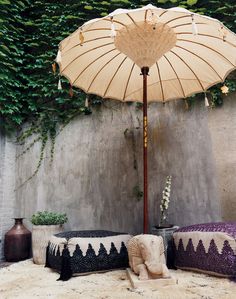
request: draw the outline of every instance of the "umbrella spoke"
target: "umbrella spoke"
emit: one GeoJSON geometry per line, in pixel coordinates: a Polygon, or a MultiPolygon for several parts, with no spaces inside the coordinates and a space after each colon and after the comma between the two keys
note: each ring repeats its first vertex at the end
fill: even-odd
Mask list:
{"type": "Polygon", "coordinates": [[[122,53],[119,52],[119,53],[112,57],[109,61],[104,64],[96,74],[92,80],[87,90],[88,93],[89,91],[89,90],[96,79],[97,77],[104,68],[113,60],[118,56],[122,54],[122,53]]]}
{"type": "Polygon", "coordinates": [[[201,60],[205,62],[215,73],[220,79],[222,82],[223,80],[223,79],[219,74],[212,66],[210,63],[203,58],[198,55],[195,53],[185,48],[178,45],[174,46],[178,48],[179,48],[187,52],[192,54],[193,55],[197,57],[201,60]]]}
{"type": "Polygon", "coordinates": [[[108,90],[115,76],[124,62],[128,57],[126,55],[116,70],[111,79],[107,87],[103,96],[104,97],[105,97],[108,90]]]}
{"type": "Polygon", "coordinates": [[[130,15],[128,12],[127,15],[136,27],[140,27],[139,26],[135,21],[130,15]]]}
{"type": "Polygon", "coordinates": [[[95,62],[99,59],[103,57],[109,53],[113,51],[116,51],[115,47],[114,49],[109,50],[109,51],[104,53],[95,59],[90,63],[83,69],[72,83],[73,85],[78,79],[84,72],[85,71],[95,62]]]}
{"type": "MultiPolygon", "coordinates": [[[[83,43],[83,45],[87,43],[93,42],[97,40],[105,39],[109,38],[110,39],[112,38],[109,36],[105,36],[97,38],[96,38],[89,40],[85,40],[83,43]]],[[[64,52],[64,56],[66,54],[71,50],[79,46],[82,46],[80,41],[79,43],[75,45],[69,49],[64,52]]],[[[110,42],[110,44],[113,44],[113,42],[110,42]]]]}
{"type": "Polygon", "coordinates": [[[200,80],[196,74],[193,70],[189,65],[190,64],[187,64],[185,60],[180,56],[172,50],[170,52],[172,53],[180,59],[190,70],[193,74],[197,80],[203,92],[205,90],[200,80]]]}
{"type": "MultiPolygon", "coordinates": [[[[127,27],[127,25],[117,20],[113,20],[115,19],[113,18],[112,22],[115,23],[119,24],[125,27],[127,27]]],[[[110,18],[108,19],[105,18],[102,20],[111,22],[111,19],[110,18]]]]}
{"type": "Polygon", "coordinates": [[[176,71],[172,64],[166,56],[165,54],[164,57],[168,62],[176,76],[182,91],[184,99],[186,97],[183,86],[181,82],[179,77],[178,76],[176,71]]]}
{"type": "Polygon", "coordinates": [[[177,41],[183,41],[196,44],[200,45],[209,49],[223,57],[223,58],[233,66],[235,67],[235,65],[226,57],[221,53],[218,51],[210,47],[205,44],[200,43],[195,41],[183,39],[177,39],[177,41]]]}
{"type": "Polygon", "coordinates": [[[164,10],[159,16],[159,18],[163,16],[164,14],[168,12],[168,10],[164,10]]]}
{"type": "MultiPolygon", "coordinates": [[[[235,45],[230,42],[226,40],[223,41],[222,37],[216,36],[215,36],[208,34],[199,33],[196,35],[200,36],[204,36],[217,39],[222,41],[223,42],[228,44],[234,47],[235,49],[236,47],[236,45],[235,45]]],[[[183,35],[181,34],[187,35],[191,35],[191,36],[193,35],[192,32],[178,32],[175,34],[179,35],[183,35]]]]}
{"type": "Polygon", "coordinates": [[[162,95],[162,99],[163,103],[165,102],[164,98],[164,94],[162,82],[160,72],[159,66],[157,61],[156,64],[158,74],[160,81],[161,91],[162,95]]]}
{"type": "Polygon", "coordinates": [[[174,21],[185,18],[191,18],[191,14],[187,15],[181,16],[168,20],[170,21],[165,22],[165,26],[166,25],[174,21]]]}
{"type": "MultiPolygon", "coordinates": [[[[65,68],[61,70],[61,72],[65,71],[69,66],[79,58],[86,54],[90,52],[106,46],[114,44],[112,42],[110,43],[105,44],[95,47],[96,48],[92,48],[81,54],[75,58],[69,63],[64,67],[65,68]]],[[[113,51],[115,49],[114,47],[113,51]]]]}
{"type": "Polygon", "coordinates": [[[132,74],[135,64],[134,62],[133,65],[132,65],[130,73],[128,78],[124,92],[123,101],[125,100],[127,90],[130,80],[132,74]]]}
{"type": "MultiPolygon", "coordinates": [[[[172,28],[175,28],[184,26],[188,25],[192,25],[192,22],[188,22],[188,23],[181,24],[173,26],[169,26],[172,28]]],[[[208,25],[205,23],[197,22],[194,24],[199,25],[208,25]]],[[[177,31],[176,34],[179,34],[177,31]]]]}

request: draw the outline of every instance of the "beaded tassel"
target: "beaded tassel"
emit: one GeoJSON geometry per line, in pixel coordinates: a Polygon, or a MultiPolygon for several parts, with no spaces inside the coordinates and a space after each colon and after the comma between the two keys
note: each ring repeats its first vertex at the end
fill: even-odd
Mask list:
{"type": "Polygon", "coordinates": [[[197,25],[196,24],[194,20],[194,15],[190,16],[192,17],[192,31],[193,35],[197,35],[198,33],[197,25]]]}
{"type": "Polygon", "coordinates": [[[116,35],[115,26],[113,22],[113,18],[111,18],[111,35],[110,33],[111,38],[115,38],[116,35]]]}
{"type": "Polygon", "coordinates": [[[58,90],[62,90],[62,86],[60,78],[59,77],[58,86],[58,90]]]}
{"type": "Polygon", "coordinates": [[[85,101],[85,107],[88,108],[89,106],[89,99],[87,94],[85,101]]]}
{"type": "Polygon", "coordinates": [[[209,103],[206,93],[205,94],[205,107],[209,107],[209,103]]]}
{"type": "Polygon", "coordinates": [[[61,51],[59,50],[58,49],[57,58],[56,56],[56,61],[57,63],[61,63],[62,59],[61,55],[61,51]]]}

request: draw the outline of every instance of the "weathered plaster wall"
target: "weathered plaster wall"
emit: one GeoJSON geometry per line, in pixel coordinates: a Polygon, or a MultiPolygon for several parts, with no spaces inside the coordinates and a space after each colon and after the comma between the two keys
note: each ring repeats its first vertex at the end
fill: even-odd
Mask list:
{"type": "MultiPolygon", "coordinates": [[[[67,126],[56,139],[55,155],[53,165],[49,165],[50,147],[47,148],[47,157],[37,175],[16,192],[17,211],[23,216],[29,218],[35,211],[46,209],[57,211],[66,212],[69,217],[68,229],[107,229],[123,231],[142,232],[142,201],[138,201],[133,191],[135,185],[142,189],[142,111],[137,109],[135,104],[130,105],[107,101],[106,106],[89,116],[80,117],[67,126]]],[[[195,106],[187,112],[183,101],[178,101],[165,104],[150,104],[149,115],[149,183],[150,225],[157,224],[158,220],[158,205],[167,175],[172,174],[173,181],[169,221],[173,223],[183,225],[220,219],[220,202],[217,190],[216,167],[212,149],[211,135],[208,126],[208,113],[203,104],[195,106]]],[[[36,167],[40,145],[37,145],[18,160],[16,165],[17,173],[16,185],[19,185],[32,174],[36,167]]],[[[17,150],[18,154],[24,149],[20,147],[17,150]]]]}
{"type": "Polygon", "coordinates": [[[0,133],[0,240],[3,240],[0,244],[0,261],[3,257],[3,246],[4,236],[7,231],[11,228],[14,222],[12,218],[15,217],[15,191],[14,193],[15,185],[15,156],[16,150],[15,145],[12,140],[7,139],[9,138],[3,137],[0,133]]]}
{"type": "Polygon", "coordinates": [[[222,210],[222,218],[226,220],[231,220],[236,221],[236,94],[229,96],[225,97],[223,108],[215,109],[209,114],[209,127],[212,139],[212,145],[213,153],[215,161],[216,169],[216,176],[218,184],[218,188],[219,196],[221,200],[222,210]]]}

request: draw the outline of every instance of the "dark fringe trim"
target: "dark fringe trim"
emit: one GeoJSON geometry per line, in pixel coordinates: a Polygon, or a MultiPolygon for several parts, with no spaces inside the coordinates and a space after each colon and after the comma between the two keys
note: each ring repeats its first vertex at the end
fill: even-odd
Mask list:
{"type": "Polygon", "coordinates": [[[70,259],[70,254],[68,249],[65,244],[62,254],[62,264],[60,277],[56,280],[60,281],[59,280],[65,281],[69,280],[72,276],[73,273],[71,268],[70,259]]]}

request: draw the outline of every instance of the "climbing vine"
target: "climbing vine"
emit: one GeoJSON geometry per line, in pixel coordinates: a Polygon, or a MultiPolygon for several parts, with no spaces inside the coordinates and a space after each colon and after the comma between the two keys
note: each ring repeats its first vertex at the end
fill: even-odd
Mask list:
{"type": "MultiPolygon", "coordinates": [[[[0,123],[0,129],[6,133],[18,131],[18,142],[23,143],[29,136],[34,135],[34,139],[21,154],[23,154],[37,142],[41,142],[41,150],[39,160],[34,175],[36,174],[44,157],[44,149],[49,138],[52,142],[51,153],[51,161],[53,157],[55,139],[60,125],[61,129],[79,114],[91,114],[90,108],[85,107],[85,94],[78,89],[71,89],[66,79],[62,79],[63,90],[57,90],[58,72],[52,69],[59,42],[75,30],[86,21],[93,18],[101,17],[118,8],[135,8],[151,3],[156,6],[168,8],[176,6],[180,6],[196,12],[217,18],[224,22],[226,26],[236,32],[236,5],[235,0],[222,1],[218,0],[158,0],[154,1],[144,0],[115,0],[107,1],[49,0],[43,1],[23,0],[19,1],[7,0],[0,0],[0,123]],[[21,130],[27,121],[30,125],[28,129],[21,130]]],[[[211,90],[213,106],[222,104],[222,97],[219,85],[211,90]]],[[[225,81],[230,91],[236,91],[236,81],[233,77],[225,81]]],[[[100,104],[102,100],[97,97],[90,97],[91,105],[100,104]]]]}

